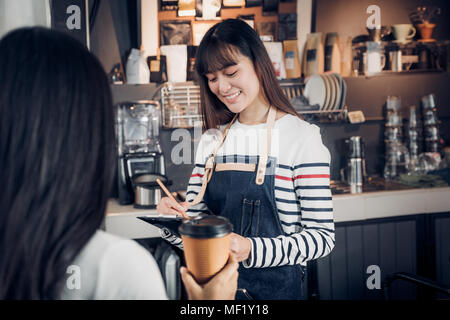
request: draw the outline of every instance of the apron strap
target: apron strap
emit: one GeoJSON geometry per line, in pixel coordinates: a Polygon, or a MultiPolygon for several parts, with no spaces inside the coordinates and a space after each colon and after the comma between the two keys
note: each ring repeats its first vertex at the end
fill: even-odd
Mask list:
{"type": "Polygon", "coordinates": [[[201,201],[202,201],[204,194],[205,193],[207,184],[210,180],[212,176],[215,166],[214,158],[217,152],[222,145],[231,126],[235,121],[237,119],[238,113],[236,113],[233,118],[232,120],[225,129],[222,135],[221,139],[214,150],[212,154],[210,154],[206,162],[205,166],[205,170],[204,177],[200,192],[197,195],[193,202],[190,203],[190,206],[193,206],[197,204],[201,201]]]}
{"type": "Polygon", "coordinates": [[[262,149],[260,155],[257,173],[256,177],[256,181],[255,181],[257,185],[261,185],[264,183],[264,179],[266,170],[268,155],[270,151],[271,147],[271,138],[272,134],[271,134],[273,126],[275,121],[276,115],[276,108],[270,107],[269,113],[267,121],[266,136],[266,143],[262,145],[262,149]]]}
{"type": "MultiPolygon", "coordinates": [[[[224,142],[230,128],[237,118],[238,114],[236,114],[232,120],[228,125],[224,131],[220,140],[213,152],[208,158],[205,165],[205,171],[201,188],[200,192],[197,195],[193,202],[191,202],[189,206],[193,206],[197,204],[202,201],[207,185],[211,178],[216,166],[214,159],[217,152],[224,142]]],[[[275,121],[276,113],[276,109],[270,106],[268,117],[266,123],[267,123],[266,138],[266,144],[263,143],[262,150],[260,157],[256,179],[256,184],[261,185],[264,181],[264,177],[266,170],[268,153],[271,147],[271,131],[273,127],[275,121]]],[[[225,168],[221,168],[222,170],[225,168]]]]}
{"type": "Polygon", "coordinates": [[[231,170],[235,171],[254,172],[256,168],[256,164],[244,163],[217,163],[215,166],[215,170],[216,172],[225,171],[231,171],[231,170]]]}

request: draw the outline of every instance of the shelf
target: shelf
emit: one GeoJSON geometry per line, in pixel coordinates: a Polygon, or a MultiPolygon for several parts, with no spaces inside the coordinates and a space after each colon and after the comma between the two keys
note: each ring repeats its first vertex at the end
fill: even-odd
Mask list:
{"type": "MultiPolygon", "coordinates": [[[[220,17],[217,17],[217,20],[213,20],[211,21],[219,21],[232,18],[236,18],[240,15],[254,15],[255,30],[257,28],[257,24],[263,22],[270,22],[276,25],[274,32],[274,38],[278,40],[278,14],[292,13],[296,13],[297,7],[297,2],[279,2],[277,11],[270,14],[263,13],[262,6],[252,7],[228,7],[226,8],[222,7],[220,11],[220,17]]],[[[181,17],[177,16],[177,10],[172,10],[168,11],[158,11],[158,34],[159,35],[159,22],[164,21],[188,21],[192,24],[196,21],[206,21],[192,16],[181,17]]],[[[160,37],[158,36],[158,44],[159,46],[160,37]]]]}
{"type": "MultiPolygon", "coordinates": [[[[263,15],[262,9],[261,5],[257,7],[222,7],[220,12],[221,16],[220,17],[221,19],[236,18],[240,15],[248,15],[255,14],[255,22],[266,22],[270,21],[277,22],[278,18],[277,14],[271,15],[263,15]]],[[[158,11],[158,20],[175,20],[194,21],[196,17],[177,17],[177,10],[172,10],[168,11],[158,11]]],[[[296,13],[296,2],[280,2],[278,8],[278,13],[296,13]]]]}
{"type": "Polygon", "coordinates": [[[376,77],[391,76],[402,76],[406,75],[423,74],[439,74],[446,73],[446,71],[444,70],[432,69],[414,69],[416,70],[402,71],[395,71],[385,70],[371,75],[367,75],[361,74],[363,75],[353,76],[343,77],[343,79],[368,79],[376,77]]]}
{"type": "MultiPolygon", "coordinates": [[[[380,46],[383,47],[395,47],[397,46],[402,49],[413,48],[417,46],[443,46],[448,45],[450,44],[450,40],[439,40],[426,42],[417,40],[419,41],[400,42],[392,41],[383,41],[379,42],[380,46]]],[[[360,42],[352,45],[353,49],[364,49],[368,41],[366,42],[360,42]]]]}

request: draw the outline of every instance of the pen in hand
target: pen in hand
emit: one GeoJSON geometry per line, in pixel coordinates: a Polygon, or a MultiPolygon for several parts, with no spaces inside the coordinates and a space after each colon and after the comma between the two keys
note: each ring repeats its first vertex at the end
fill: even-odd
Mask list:
{"type": "MultiPolygon", "coordinates": [[[[166,194],[168,197],[174,201],[179,204],[178,202],[173,196],[170,192],[161,181],[160,179],[156,179],[157,182],[161,188],[166,194]]],[[[190,219],[190,217],[184,212],[186,211],[181,211],[181,215],[182,215],[184,219],[190,219]]]]}

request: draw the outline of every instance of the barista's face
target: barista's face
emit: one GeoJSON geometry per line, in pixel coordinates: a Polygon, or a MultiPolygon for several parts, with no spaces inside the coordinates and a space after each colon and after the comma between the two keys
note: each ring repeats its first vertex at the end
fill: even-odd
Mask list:
{"type": "Polygon", "coordinates": [[[237,64],[229,66],[221,70],[211,73],[206,74],[210,90],[217,96],[219,100],[223,102],[231,112],[236,113],[241,112],[249,106],[258,103],[262,98],[260,94],[260,83],[251,60],[247,57],[238,53],[237,52],[235,59],[237,64]]]}

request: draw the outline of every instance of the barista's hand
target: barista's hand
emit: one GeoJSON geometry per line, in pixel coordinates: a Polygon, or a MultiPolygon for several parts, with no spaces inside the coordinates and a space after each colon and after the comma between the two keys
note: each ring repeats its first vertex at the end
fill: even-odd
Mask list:
{"type": "Polygon", "coordinates": [[[205,284],[201,285],[198,284],[193,277],[185,267],[181,267],[180,271],[183,283],[184,283],[188,296],[190,300],[234,300],[237,288],[238,271],[238,264],[233,256],[231,254],[227,263],[221,271],[213,277],[210,281],[205,284]]]}
{"type": "Polygon", "coordinates": [[[250,240],[235,233],[231,233],[230,242],[230,253],[235,256],[238,262],[244,261],[244,260],[248,259],[251,251],[251,244],[250,240]]]}
{"type": "Polygon", "coordinates": [[[169,198],[170,197],[163,197],[160,201],[157,206],[157,210],[158,214],[177,215],[181,215],[183,211],[184,213],[189,207],[189,203],[185,202],[179,204],[175,201],[174,200],[169,198]]]}

